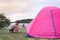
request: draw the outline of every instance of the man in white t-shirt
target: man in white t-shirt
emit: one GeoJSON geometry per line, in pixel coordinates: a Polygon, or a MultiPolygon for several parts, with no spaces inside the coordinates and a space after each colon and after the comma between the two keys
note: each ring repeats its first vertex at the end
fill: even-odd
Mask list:
{"type": "Polygon", "coordinates": [[[9,32],[18,32],[18,27],[19,21],[15,21],[15,23],[10,24],[9,28],[8,26],[9,32]]]}

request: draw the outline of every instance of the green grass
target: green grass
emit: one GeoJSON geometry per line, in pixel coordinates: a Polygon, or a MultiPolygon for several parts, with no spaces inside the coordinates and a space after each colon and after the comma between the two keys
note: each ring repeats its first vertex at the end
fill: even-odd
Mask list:
{"type": "Polygon", "coordinates": [[[60,39],[50,39],[38,38],[32,38],[24,37],[25,31],[25,29],[24,28],[20,29],[20,32],[16,33],[11,33],[7,31],[9,30],[5,29],[0,30],[0,40],[60,40],[60,39]]]}
{"type": "Polygon", "coordinates": [[[24,37],[25,30],[23,29],[21,29],[21,32],[15,33],[11,33],[7,31],[9,30],[5,29],[1,29],[3,30],[0,30],[0,40],[28,40],[28,38],[24,37]]]}

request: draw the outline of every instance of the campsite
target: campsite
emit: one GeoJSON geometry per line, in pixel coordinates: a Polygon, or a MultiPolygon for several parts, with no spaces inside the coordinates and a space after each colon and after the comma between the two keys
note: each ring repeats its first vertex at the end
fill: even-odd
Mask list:
{"type": "MultiPolygon", "coordinates": [[[[19,29],[21,31],[13,32],[8,32],[10,31],[6,28],[2,28],[0,31],[0,40],[60,40],[60,8],[54,7],[46,7],[44,8],[40,11],[39,12],[37,16],[27,25],[26,26],[26,27],[21,26],[23,27],[19,29]],[[26,34],[28,35],[25,35],[26,34]]],[[[17,21],[16,20],[16,22],[17,22],[17,21]]],[[[18,20],[18,22],[19,22],[19,21],[18,20]]],[[[16,29],[15,28],[15,30],[16,30],[16,29]]]]}
{"type": "Polygon", "coordinates": [[[0,40],[60,40],[60,0],[0,0],[0,40]]]}

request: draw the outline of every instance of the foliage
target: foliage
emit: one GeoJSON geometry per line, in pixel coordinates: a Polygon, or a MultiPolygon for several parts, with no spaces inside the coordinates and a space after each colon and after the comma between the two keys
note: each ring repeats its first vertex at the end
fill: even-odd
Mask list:
{"type": "Polygon", "coordinates": [[[10,24],[10,20],[6,17],[5,18],[4,14],[0,14],[0,29],[5,27],[9,25],[10,24]]]}
{"type": "Polygon", "coordinates": [[[29,23],[34,19],[23,19],[18,21],[21,23],[29,23]]]}

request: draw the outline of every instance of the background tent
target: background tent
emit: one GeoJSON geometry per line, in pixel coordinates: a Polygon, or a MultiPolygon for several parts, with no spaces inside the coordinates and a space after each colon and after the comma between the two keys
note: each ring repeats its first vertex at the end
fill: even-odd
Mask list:
{"type": "Polygon", "coordinates": [[[30,36],[43,38],[60,38],[60,8],[54,7],[46,7],[42,9],[38,14],[34,20],[32,20],[32,21],[26,28],[27,35],[28,33],[30,36]]]}

